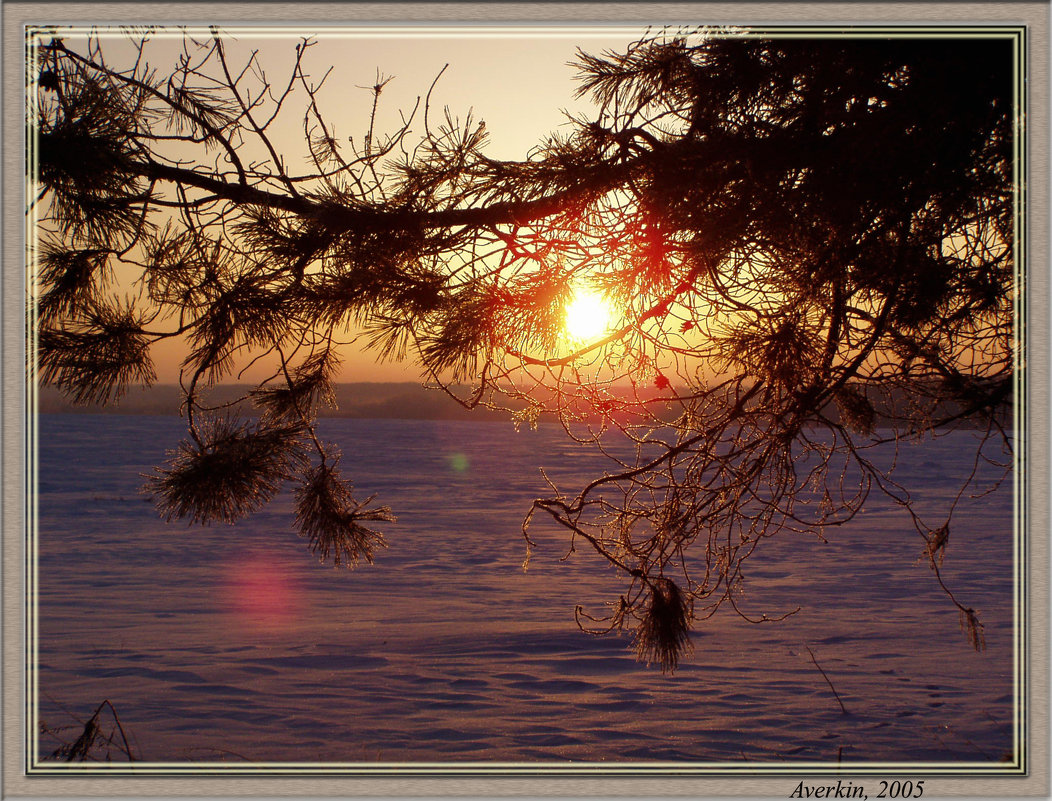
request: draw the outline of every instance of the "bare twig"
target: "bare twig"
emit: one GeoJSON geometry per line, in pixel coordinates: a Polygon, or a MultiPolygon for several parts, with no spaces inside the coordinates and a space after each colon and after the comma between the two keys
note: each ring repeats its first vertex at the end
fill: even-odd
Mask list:
{"type": "Polygon", "coordinates": [[[845,715],[849,714],[836,689],[826,673],[816,659],[810,647],[805,646],[810,656],[812,661],[823,677],[833,693],[841,708],[843,714],[845,715]]]}

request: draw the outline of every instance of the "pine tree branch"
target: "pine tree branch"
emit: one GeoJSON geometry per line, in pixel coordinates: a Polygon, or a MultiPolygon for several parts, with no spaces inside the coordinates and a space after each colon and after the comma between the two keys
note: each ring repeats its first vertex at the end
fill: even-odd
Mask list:
{"type": "Polygon", "coordinates": [[[614,189],[624,181],[625,175],[638,165],[639,161],[614,165],[600,165],[590,171],[573,187],[530,200],[496,202],[472,207],[420,211],[392,208],[386,204],[376,207],[342,205],[269,191],[255,186],[230,182],[193,170],[149,160],[145,162],[130,162],[128,171],[154,180],[167,181],[208,191],[217,198],[239,204],[279,209],[319,220],[332,229],[354,231],[458,228],[487,228],[504,225],[525,225],[560,212],[570,202],[587,195],[597,195],[614,189]]]}

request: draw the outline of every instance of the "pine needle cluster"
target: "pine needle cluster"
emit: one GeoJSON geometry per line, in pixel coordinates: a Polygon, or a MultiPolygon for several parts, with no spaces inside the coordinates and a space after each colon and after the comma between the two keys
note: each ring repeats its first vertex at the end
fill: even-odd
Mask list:
{"type": "Polygon", "coordinates": [[[311,551],[324,561],[331,558],[334,566],[356,566],[361,559],[372,563],[375,548],[385,546],[385,540],[381,533],[362,525],[362,521],[395,521],[394,517],[387,506],[367,508],[371,498],[361,503],[354,499],[351,486],[341,478],[335,466],[320,464],[308,470],[301,485],[296,489],[296,524],[301,533],[309,539],[311,551]]]}
{"type": "Polygon", "coordinates": [[[284,481],[291,478],[304,461],[301,424],[252,424],[225,416],[217,416],[201,424],[194,439],[183,441],[165,468],[159,468],[147,479],[146,490],[155,496],[159,511],[165,519],[186,518],[195,523],[225,522],[232,523],[264,505],[275,495],[284,481]]]}
{"type": "Polygon", "coordinates": [[[315,419],[320,404],[324,403],[334,409],[336,405],[333,383],[333,379],[341,361],[332,349],[326,349],[311,355],[297,367],[284,385],[260,386],[252,391],[251,396],[254,402],[263,412],[267,419],[290,422],[315,419]]]}

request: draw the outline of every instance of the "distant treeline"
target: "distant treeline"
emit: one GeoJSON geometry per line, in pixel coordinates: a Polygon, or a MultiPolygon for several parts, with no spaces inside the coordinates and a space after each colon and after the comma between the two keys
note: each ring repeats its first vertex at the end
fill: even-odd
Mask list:
{"type": "MultiPolygon", "coordinates": [[[[364,382],[335,384],[336,409],[322,404],[318,415],[322,417],[455,420],[508,420],[508,412],[482,408],[466,409],[441,390],[427,388],[415,382],[375,383],[364,382]]],[[[73,404],[55,387],[48,386],[38,389],[38,413],[74,413],[156,415],[174,415],[179,413],[182,397],[179,385],[161,384],[146,388],[133,388],[118,403],[106,406],[73,404]]],[[[211,389],[205,399],[210,406],[225,407],[250,415],[256,412],[249,402],[241,400],[253,387],[249,385],[219,385],[211,389]]],[[[889,399],[885,397],[880,401],[873,397],[873,425],[878,428],[887,427],[889,414],[896,415],[905,399],[889,399]]],[[[998,409],[998,418],[1006,425],[1011,418],[1011,394],[998,409]]],[[[940,416],[956,411],[960,407],[948,400],[939,405],[940,416]]],[[[677,415],[677,405],[669,404],[666,419],[671,423],[677,415]]],[[[824,410],[830,418],[837,420],[841,416],[834,405],[824,410]]],[[[459,397],[466,397],[471,393],[467,387],[453,387],[459,397]]],[[[655,400],[662,393],[651,391],[646,396],[655,400]]],[[[626,399],[632,390],[625,388],[626,399]]],[[[659,411],[651,404],[651,412],[659,411]]]]}
{"type": "MultiPolygon", "coordinates": [[[[507,414],[484,409],[467,410],[447,394],[437,389],[428,389],[415,382],[396,383],[347,383],[335,385],[336,409],[321,404],[319,417],[429,419],[507,419],[507,414]]],[[[91,405],[74,405],[57,388],[49,386],[40,388],[38,394],[38,412],[43,413],[100,413],[150,415],[174,415],[179,413],[183,397],[179,385],[160,384],[147,388],[136,388],[129,391],[118,403],[105,406],[91,405]]],[[[230,405],[246,415],[256,413],[250,402],[237,403],[255,386],[232,384],[213,387],[204,398],[210,406],[230,405]]]]}

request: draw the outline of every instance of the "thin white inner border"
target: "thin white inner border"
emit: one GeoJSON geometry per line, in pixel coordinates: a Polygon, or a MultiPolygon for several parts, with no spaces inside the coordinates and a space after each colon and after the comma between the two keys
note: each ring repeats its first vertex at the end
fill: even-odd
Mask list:
{"type": "MultiPolygon", "coordinates": [[[[495,30],[510,36],[520,36],[538,34],[548,31],[559,31],[567,35],[580,35],[571,32],[561,25],[557,27],[539,26],[528,23],[510,28],[505,26],[489,28],[483,23],[478,24],[472,23],[470,28],[466,28],[460,25],[454,25],[444,26],[440,23],[431,22],[419,23],[408,22],[405,26],[393,26],[388,23],[375,26],[356,26],[352,35],[360,35],[364,33],[374,33],[403,36],[409,33],[416,35],[439,36],[449,36],[451,32],[458,32],[465,31],[482,36],[491,35],[495,30]],[[433,30],[425,32],[419,32],[413,29],[425,26],[433,30]],[[368,29],[372,27],[372,32],[368,29]]],[[[302,23],[286,24],[277,22],[273,23],[254,23],[249,26],[239,25],[219,26],[225,32],[232,32],[236,30],[251,31],[258,35],[263,31],[272,32],[276,35],[289,36],[289,32],[300,28],[302,23]],[[275,32],[275,28],[281,28],[281,33],[275,32]]],[[[832,33],[857,34],[861,32],[860,28],[865,31],[875,33],[879,31],[891,31],[898,32],[897,26],[891,26],[886,24],[870,25],[861,22],[859,26],[842,24],[834,25],[824,24],[807,28],[808,31],[820,30],[832,33]]],[[[923,36],[930,35],[939,31],[959,31],[964,32],[975,31],[980,28],[988,29],[992,27],[1006,27],[998,24],[994,20],[990,20],[991,25],[956,25],[952,26],[940,25],[936,20],[929,26],[924,27],[922,31],[915,34],[917,36],[923,36]]],[[[597,35],[602,35],[626,28],[622,24],[606,22],[589,22],[587,27],[582,27],[580,23],[575,24],[574,31],[592,31],[597,35]]],[[[1017,469],[1016,476],[1017,487],[1016,496],[1016,504],[1023,504],[1030,499],[1029,496],[1022,496],[1019,491],[1019,487],[1032,487],[1032,482],[1025,480],[1029,477],[1021,474],[1017,469]]],[[[1034,283],[1038,283],[1043,287],[1047,287],[1047,283],[1041,276],[1035,281],[1032,276],[1028,274],[1028,281],[1027,285],[1030,292],[1028,300],[1033,298],[1034,283]]],[[[1039,86],[1047,89],[1047,58],[1042,57],[1040,60],[1045,68],[1038,76],[1040,81],[1039,86]]],[[[753,31],[763,31],[770,27],[785,27],[777,22],[772,26],[760,26],[749,23],[741,23],[743,27],[748,27],[753,31]]],[[[1042,698],[1047,698],[1047,661],[1042,666],[1042,674],[1046,680],[1040,689],[1042,693],[1042,698]]],[[[1047,36],[1047,10],[1041,9],[1041,32],[1047,36]]],[[[822,16],[829,11],[844,11],[837,6],[841,4],[830,4],[826,9],[819,8],[822,13],[818,16],[822,16]]],[[[925,4],[929,14],[933,12],[940,13],[946,9],[938,5],[925,4]]],[[[390,14],[390,8],[402,5],[420,11],[421,5],[398,4],[394,3],[386,9],[390,14]]],[[[1047,246],[1047,227],[1040,225],[1042,237],[1041,244],[1047,246]]],[[[970,12],[977,11],[981,8],[988,11],[989,5],[978,6],[966,7],[962,9],[970,12]]],[[[259,4],[245,4],[245,10],[259,12],[261,9],[259,4]]],[[[1042,342],[1036,348],[1032,348],[1031,355],[1035,349],[1042,355],[1047,355],[1047,349],[1042,342]]],[[[856,10],[863,13],[868,11],[872,13],[874,7],[869,5],[865,6],[859,5],[856,10]]],[[[634,25],[626,29],[634,32],[645,28],[645,23],[640,23],[638,26],[634,25]]],[[[113,13],[114,6],[105,6],[101,4],[97,7],[101,12],[104,8],[107,13],[113,13]]],[[[1047,112],[1042,108],[1040,119],[1047,129],[1047,112]]],[[[532,11],[544,13],[546,10],[545,6],[539,4],[532,7],[532,11]]],[[[1047,398],[1044,381],[1041,383],[1039,392],[1043,398],[1047,398]]],[[[1042,189],[1039,193],[1041,201],[1047,201],[1047,194],[1042,184],[1042,189]]],[[[94,26],[82,26],[86,29],[92,27],[99,29],[105,27],[115,27],[108,24],[101,24],[94,26]]],[[[779,9],[782,4],[775,3],[773,4],[763,4],[763,7],[779,9]]],[[[1042,432],[1047,432],[1043,416],[1039,423],[1039,427],[1042,432]]],[[[1017,392],[1015,403],[1017,408],[1024,402],[1017,392]]],[[[323,27],[332,27],[319,24],[311,31],[318,34],[323,27]]],[[[5,397],[9,400],[11,396],[9,386],[5,383],[5,397]]],[[[675,29],[677,25],[673,24],[667,25],[663,24],[659,26],[655,26],[655,30],[659,27],[675,29]]],[[[1047,789],[1047,769],[1041,771],[1044,782],[1047,789]]],[[[458,8],[463,10],[465,6],[460,5],[449,7],[454,14],[458,8]]],[[[1047,320],[1042,318],[1042,331],[1047,331],[1047,320]]],[[[1041,605],[1041,611],[1047,614],[1047,601],[1041,605]]],[[[1026,593],[1027,587],[1017,585],[1022,595],[1026,593]]],[[[513,8],[522,9],[523,3],[515,6],[506,6],[505,8],[513,8]]],[[[179,9],[177,5],[173,4],[166,7],[171,10],[179,9]]],[[[35,11],[49,4],[41,4],[33,7],[35,11]]],[[[301,9],[305,11],[308,7],[314,9],[316,14],[317,6],[306,7],[306,3],[301,9]]],[[[4,378],[10,378],[13,371],[7,371],[4,378]]],[[[1030,6],[1029,10],[1033,12],[1035,4],[1022,4],[1030,6]]],[[[1023,253],[1023,244],[1021,240],[1017,245],[1023,253]]],[[[1044,458],[1040,461],[1042,467],[1046,466],[1047,462],[1044,458]]],[[[1030,575],[1030,564],[1026,566],[1026,575],[1030,575]]],[[[1041,719],[1047,722],[1047,715],[1040,714],[1041,719]]],[[[814,6],[806,6],[814,14],[814,6]]],[[[1038,364],[1039,372],[1046,365],[1038,364]]],[[[1032,388],[1033,384],[1028,382],[1026,389],[1032,388]]],[[[669,5],[664,3],[661,8],[668,9],[669,5]]],[[[427,9],[427,13],[433,13],[433,7],[427,9]]],[[[970,789],[978,790],[977,786],[973,784],[970,789]]],[[[1027,322],[1031,324],[1035,321],[1031,317],[1027,322]]],[[[370,5],[368,7],[375,10],[378,6],[370,5]]],[[[192,5],[188,10],[197,11],[192,5]]],[[[1027,53],[1028,58],[1032,61],[1031,53],[1027,53]]],[[[647,9],[646,5],[641,5],[640,9],[647,9]]],[[[192,26],[173,26],[169,26],[184,28],[192,26]]],[[[1047,378],[1047,375],[1040,375],[1039,378],[1047,378]]],[[[885,14],[888,8],[884,6],[883,9],[885,14]]],[[[1046,475],[1042,475],[1041,479],[1047,479],[1046,475]]],[[[915,19],[912,26],[917,27],[915,19]]],[[[1028,165],[1033,173],[1032,164],[1028,165]]],[[[5,335],[9,329],[5,326],[5,335]]],[[[1020,269],[1018,261],[1016,270],[1020,269]]],[[[727,9],[727,6],[721,6],[722,9],[727,9]]],[[[5,664],[9,664],[9,660],[5,660],[5,664]]],[[[1028,79],[1033,78],[1028,73],[1028,79]]],[[[1020,417],[1017,416],[1017,426],[1020,417]]],[[[960,14],[961,7],[957,6],[960,14]]],[[[1041,101],[1046,100],[1042,95],[1041,101]]],[[[5,413],[5,420],[9,419],[5,413]]],[[[798,32],[804,29],[797,28],[798,32]]],[[[1034,136],[1031,130],[1030,137],[1034,136]]],[[[10,70],[7,71],[10,78],[10,70]]],[[[1029,235],[1029,229],[1025,232],[1029,235]]],[[[1016,440],[1021,444],[1022,440],[1016,440]]],[[[10,164],[9,160],[4,163],[10,164]]],[[[1038,516],[1044,517],[1043,513],[1038,516]]],[[[1017,548],[1019,543],[1017,537],[1017,548]]],[[[161,8],[160,5],[154,8],[161,8]]],[[[1042,640],[1047,641],[1043,636],[1042,640]]],[[[1042,600],[1046,600],[1043,595],[1042,600]]],[[[271,8],[266,10],[270,12],[271,8]]],[[[5,764],[9,761],[5,760],[5,764]]]]}

